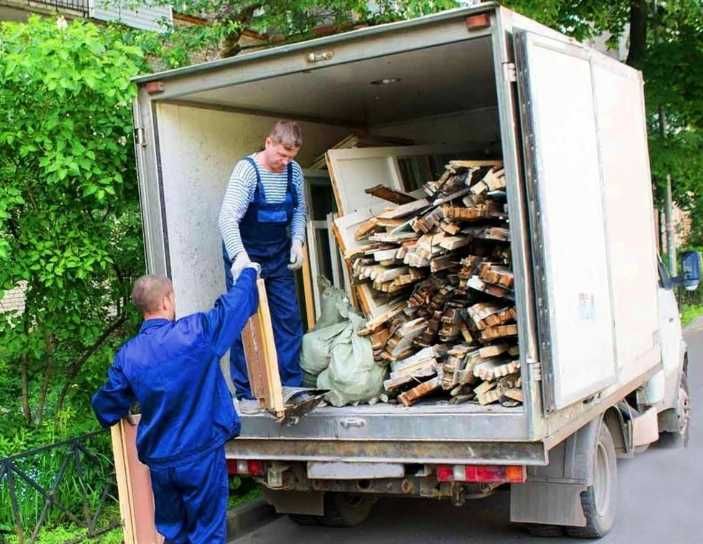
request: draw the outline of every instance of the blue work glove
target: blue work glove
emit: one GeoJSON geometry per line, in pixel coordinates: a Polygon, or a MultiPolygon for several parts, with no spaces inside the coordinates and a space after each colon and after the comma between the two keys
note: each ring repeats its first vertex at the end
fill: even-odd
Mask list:
{"type": "Polygon", "coordinates": [[[290,252],[290,263],[288,266],[288,270],[296,270],[300,269],[303,265],[303,261],[304,257],[303,250],[302,241],[298,239],[293,239],[290,252]]]}
{"type": "Polygon", "coordinates": [[[246,251],[242,250],[237,254],[231,267],[232,279],[233,283],[236,283],[237,280],[242,271],[246,268],[254,268],[257,273],[257,277],[259,276],[261,271],[261,267],[259,263],[252,262],[249,257],[246,251]]]}

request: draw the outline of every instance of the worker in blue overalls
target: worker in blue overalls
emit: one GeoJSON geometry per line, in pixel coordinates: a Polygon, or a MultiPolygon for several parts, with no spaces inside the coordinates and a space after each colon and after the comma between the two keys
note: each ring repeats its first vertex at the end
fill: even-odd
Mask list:
{"type": "MultiPolygon", "coordinates": [[[[219,216],[219,227],[223,242],[223,251],[227,288],[231,282],[230,270],[239,270],[253,260],[261,265],[269,305],[282,385],[296,387],[302,385],[302,374],[299,363],[303,331],[297,299],[293,272],[303,265],[303,246],[305,235],[305,205],[302,170],[294,159],[302,145],[302,132],[298,124],[292,121],[278,121],[267,136],[263,150],[245,157],[235,165],[228,184],[219,216]]],[[[239,398],[252,398],[241,339],[237,337],[230,353],[232,377],[239,398]]]]}
{"type": "Polygon", "coordinates": [[[169,544],[225,543],[228,485],[224,444],[239,434],[240,421],[219,364],[220,360],[256,309],[258,302],[256,286],[257,266],[252,265],[240,273],[233,286],[218,299],[211,310],[175,320],[175,299],[171,281],[161,276],[144,276],[136,281],[132,294],[133,302],[143,314],[144,320],[138,335],[126,342],[118,352],[108,372],[108,380],[93,397],[92,405],[99,422],[106,428],[126,417],[132,422],[129,412],[135,401],[139,403],[141,416],[137,432],[137,451],[140,460],[149,467],[154,498],[156,527],[169,544]]]}

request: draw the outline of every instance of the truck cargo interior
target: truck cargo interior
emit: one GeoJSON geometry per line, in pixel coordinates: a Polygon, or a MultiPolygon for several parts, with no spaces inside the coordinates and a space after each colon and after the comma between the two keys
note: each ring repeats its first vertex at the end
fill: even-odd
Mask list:
{"type": "MultiPolygon", "coordinates": [[[[155,103],[166,234],[171,275],[177,295],[178,313],[182,315],[205,309],[225,288],[217,219],[221,200],[233,165],[240,157],[259,149],[273,121],[278,118],[298,119],[304,131],[304,144],[298,158],[306,173],[310,225],[307,230],[313,275],[322,274],[342,288],[350,287],[324,219],[338,208],[321,155],[351,134],[393,143],[416,146],[418,155],[401,156],[397,160],[405,192],[417,191],[426,182],[440,177],[448,160],[501,159],[501,152],[494,62],[489,34],[473,39],[327,67],[305,70],[189,94],[155,103]],[[177,217],[168,210],[181,210],[177,217]]],[[[347,188],[351,194],[362,195],[377,207],[388,203],[363,193],[364,188],[387,183],[375,168],[362,168],[358,186],[347,188]]],[[[482,406],[471,403],[448,407],[454,412],[522,410],[522,407],[482,406]]],[[[416,405],[411,410],[441,410],[448,402],[429,399],[416,405]]],[[[360,406],[347,409],[381,411],[400,409],[395,405],[360,406]]],[[[315,282],[315,308],[319,313],[319,288],[315,282]]],[[[306,311],[301,291],[300,305],[306,311]]]]}

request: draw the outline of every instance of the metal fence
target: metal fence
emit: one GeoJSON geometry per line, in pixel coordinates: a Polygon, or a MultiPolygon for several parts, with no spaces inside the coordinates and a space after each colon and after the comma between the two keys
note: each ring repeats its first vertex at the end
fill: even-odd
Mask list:
{"type": "Polygon", "coordinates": [[[9,506],[0,509],[0,543],[8,542],[9,535],[14,535],[13,541],[23,544],[35,543],[43,531],[61,527],[68,537],[63,542],[83,542],[99,536],[120,526],[120,519],[113,463],[110,451],[110,433],[99,431],[61,442],[33,449],[0,460],[0,504],[9,506]]]}
{"type": "Polygon", "coordinates": [[[89,12],[89,0],[28,0],[28,4],[37,4],[55,8],[56,10],[65,9],[79,12],[84,16],[88,16],[89,12]]]}

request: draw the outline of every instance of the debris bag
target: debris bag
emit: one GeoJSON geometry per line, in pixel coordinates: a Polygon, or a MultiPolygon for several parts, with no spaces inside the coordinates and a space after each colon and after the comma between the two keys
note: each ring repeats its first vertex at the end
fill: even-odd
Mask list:
{"type": "Polygon", "coordinates": [[[327,368],[330,362],[330,353],[332,342],[346,327],[350,305],[345,293],[339,289],[335,288],[326,278],[320,276],[319,280],[324,289],[321,295],[321,315],[314,328],[308,333],[303,336],[300,366],[303,373],[303,384],[307,387],[315,387],[318,375],[327,368]]]}
{"type": "Polygon", "coordinates": [[[329,366],[330,361],[332,344],[336,337],[344,331],[348,325],[348,321],[342,321],[317,330],[316,329],[304,335],[302,341],[302,350],[300,366],[303,373],[304,385],[307,387],[315,387],[318,375],[329,366]]]}
{"type": "Polygon", "coordinates": [[[371,342],[367,337],[358,336],[358,332],[363,326],[365,322],[364,318],[352,311],[348,311],[349,318],[343,331],[336,335],[332,343],[329,367],[319,374],[317,381],[317,388],[330,390],[325,399],[336,407],[356,402],[367,402],[383,393],[383,385],[386,369],[375,362],[371,342]]]}
{"type": "Polygon", "coordinates": [[[346,320],[349,306],[349,302],[344,291],[334,287],[328,279],[323,276],[318,276],[318,282],[322,289],[321,296],[321,315],[313,330],[318,330],[340,322],[346,320]]]}

